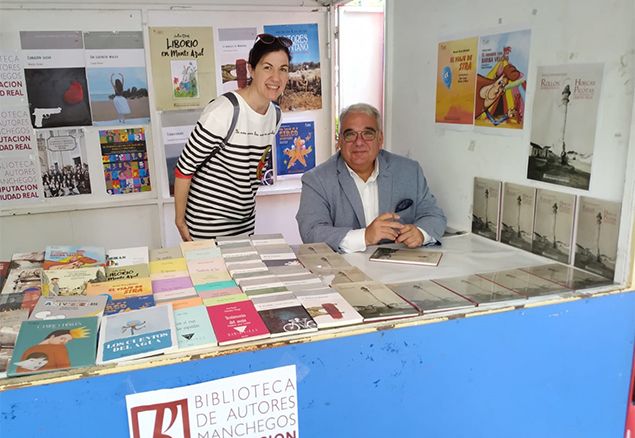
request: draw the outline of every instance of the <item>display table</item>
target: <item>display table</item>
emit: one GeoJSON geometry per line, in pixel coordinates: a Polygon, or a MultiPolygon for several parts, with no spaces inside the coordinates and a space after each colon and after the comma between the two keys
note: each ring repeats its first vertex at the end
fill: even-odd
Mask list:
{"type": "MultiPolygon", "coordinates": [[[[311,336],[222,348],[198,354],[177,354],[137,363],[0,381],[0,436],[15,437],[63,434],[68,437],[99,437],[128,436],[125,394],[193,384],[291,364],[297,367],[299,426],[303,437],[464,436],[573,436],[580,437],[619,436],[623,433],[635,327],[635,293],[611,290],[585,296],[557,297],[516,307],[496,307],[460,314],[429,316],[322,331],[311,336]]],[[[367,255],[355,254],[346,257],[376,279],[385,282],[444,277],[544,263],[545,259],[470,235],[444,239],[444,258],[436,269],[366,262],[367,255]]]]}

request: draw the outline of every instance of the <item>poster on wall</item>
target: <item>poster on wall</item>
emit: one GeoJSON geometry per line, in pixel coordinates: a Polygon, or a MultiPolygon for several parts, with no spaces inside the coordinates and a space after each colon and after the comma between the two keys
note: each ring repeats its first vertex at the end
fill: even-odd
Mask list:
{"type": "Polygon", "coordinates": [[[235,90],[245,88],[248,83],[249,75],[247,66],[248,62],[249,52],[253,45],[257,35],[257,30],[254,26],[245,28],[217,28],[216,49],[218,95],[235,90]]]}
{"type": "Polygon", "coordinates": [[[478,41],[477,37],[440,42],[438,48],[436,100],[435,122],[462,125],[474,125],[474,95],[477,60],[476,59],[478,41]]]}
{"type": "Polygon", "coordinates": [[[82,35],[80,31],[21,31],[20,38],[24,61],[24,72],[32,124],[34,128],[48,128],[70,126],[86,126],[92,124],[88,93],[82,35]]]}
{"type": "Polygon", "coordinates": [[[158,110],[171,110],[203,107],[215,97],[217,88],[214,69],[213,36],[211,27],[154,27],[149,29],[151,60],[155,101],[158,110]]]}
{"type": "Polygon", "coordinates": [[[36,131],[38,151],[39,155],[42,179],[42,184],[45,198],[61,197],[85,194],[91,194],[91,185],[87,160],[84,129],[78,128],[68,128],[55,130],[40,130],[36,131]]]}
{"type": "Polygon", "coordinates": [[[278,177],[283,179],[286,177],[295,175],[300,176],[305,172],[315,167],[315,143],[314,122],[283,123],[276,135],[276,160],[277,164],[276,168],[278,177]]]}
{"type": "Polygon", "coordinates": [[[14,152],[9,154],[0,154],[0,202],[5,205],[9,203],[19,203],[37,201],[41,199],[41,188],[38,170],[37,155],[32,153],[16,155],[14,152]]]}
{"type": "Polygon", "coordinates": [[[318,28],[317,22],[310,24],[274,25],[264,25],[264,32],[277,36],[284,36],[290,39],[293,43],[290,49],[292,59],[289,69],[289,80],[285,91],[279,102],[282,111],[300,111],[322,109],[322,98],[318,28]]]}
{"type": "Polygon", "coordinates": [[[143,39],[143,32],[84,32],[85,55],[91,108],[94,125],[119,125],[146,124],[150,122],[150,115],[147,80],[143,39]]]}
{"type": "Polygon", "coordinates": [[[106,189],[108,194],[113,195],[151,191],[151,186],[144,128],[129,128],[127,129],[99,130],[99,136],[106,189]]]}
{"type": "Polygon", "coordinates": [[[195,125],[183,125],[181,126],[172,126],[162,128],[163,142],[165,150],[166,166],[168,178],[169,192],[172,197],[174,194],[174,185],[175,179],[174,170],[179,157],[195,125]]]}
{"type": "Polygon", "coordinates": [[[24,74],[21,63],[20,57],[17,51],[13,50],[0,50],[0,108],[6,108],[10,106],[26,106],[27,102],[24,74]]]}
{"type": "Polygon", "coordinates": [[[540,66],[537,72],[537,83],[533,106],[527,178],[531,179],[585,190],[589,189],[597,119],[603,71],[603,64],[573,64],[554,66],[540,66]]]}
{"type": "Polygon", "coordinates": [[[524,125],[526,82],[528,67],[531,30],[526,30],[517,31],[484,36],[480,37],[477,59],[478,63],[476,81],[474,109],[474,124],[478,126],[501,129],[522,129],[524,125]]]}

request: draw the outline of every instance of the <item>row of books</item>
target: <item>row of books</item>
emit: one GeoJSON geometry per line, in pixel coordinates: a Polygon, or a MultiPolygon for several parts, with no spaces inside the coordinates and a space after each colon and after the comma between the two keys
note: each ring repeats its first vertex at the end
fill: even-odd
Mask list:
{"type": "Polygon", "coordinates": [[[539,189],[512,183],[476,177],[474,183],[472,217],[472,231],[476,234],[514,246],[597,274],[610,279],[614,279],[618,241],[621,203],[544,189],[539,189]]]}
{"type": "MultiPolygon", "coordinates": [[[[107,251],[105,269],[124,269],[149,272],[149,276],[98,281],[85,280],[81,286],[69,287],[58,279],[57,288],[48,283],[37,291],[35,286],[17,293],[12,289],[0,295],[0,369],[8,367],[10,376],[130,360],[178,350],[207,349],[219,345],[311,332],[321,329],[465,308],[572,291],[611,283],[607,279],[561,264],[455,278],[385,285],[375,281],[323,243],[301,245],[295,253],[279,235],[221,238],[214,241],[184,242],[181,247],[152,250],[133,248],[107,251]]],[[[17,271],[42,269],[33,261],[28,267],[23,254],[16,254],[12,261],[17,271]]],[[[42,270],[44,282],[51,282],[50,270],[42,270]]],[[[89,268],[104,269],[104,266],[70,268],[76,272],[89,268]]]]}

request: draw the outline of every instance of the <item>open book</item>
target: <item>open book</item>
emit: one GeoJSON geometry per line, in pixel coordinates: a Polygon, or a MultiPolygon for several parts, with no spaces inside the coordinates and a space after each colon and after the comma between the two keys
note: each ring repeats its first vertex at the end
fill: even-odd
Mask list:
{"type": "Polygon", "coordinates": [[[369,260],[374,261],[411,264],[433,266],[437,266],[442,257],[443,253],[439,251],[434,251],[419,249],[391,248],[380,247],[370,256],[369,260]]]}

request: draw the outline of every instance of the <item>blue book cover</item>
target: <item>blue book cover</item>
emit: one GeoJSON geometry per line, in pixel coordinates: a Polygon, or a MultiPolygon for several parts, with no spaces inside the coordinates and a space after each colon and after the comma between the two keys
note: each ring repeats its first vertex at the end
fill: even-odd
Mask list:
{"type": "Polygon", "coordinates": [[[209,347],[217,345],[217,341],[205,306],[200,305],[179,309],[174,311],[174,317],[176,326],[178,346],[180,350],[209,347]]]}
{"type": "Polygon", "coordinates": [[[177,348],[176,332],[172,308],[170,304],[130,311],[102,317],[97,354],[97,363],[102,364],[129,360],[151,356],[173,351],[177,348]]]}
{"type": "Polygon", "coordinates": [[[309,122],[283,123],[276,135],[276,148],[277,176],[301,174],[315,167],[315,145],[314,122],[310,121],[309,122]]]}
{"type": "Polygon", "coordinates": [[[141,296],[136,296],[123,299],[114,299],[109,298],[104,311],[104,315],[111,315],[124,312],[152,307],[156,304],[153,295],[143,295],[141,296]]]}

